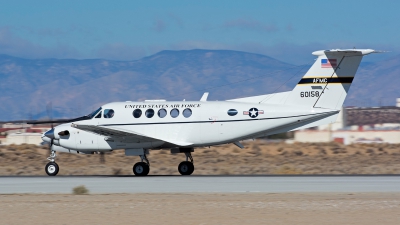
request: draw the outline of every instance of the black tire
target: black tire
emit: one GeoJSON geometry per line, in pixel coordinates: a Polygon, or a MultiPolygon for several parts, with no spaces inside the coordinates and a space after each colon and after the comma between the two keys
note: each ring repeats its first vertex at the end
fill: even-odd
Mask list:
{"type": "Polygon", "coordinates": [[[150,168],[148,164],[143,162],[140,162],[136,163],[133,167],[133,173],[137,176],[144,176],[148,175],[148,174],[150,170],[150,168]]]}
{"type": "Polygon", "coordinates": [[[59,171],[59,167],[57,163],[53,162],[48,162],[50,163],[46,164],[45,168],[45,172],[46,172],[48,176],[55,176],[57,175],[59,171]]]}
{"type": "Polygon", "coordinates": [[[194,167],[193,163],[192,163],[188,161],[184,161],[180,163],[178,167],[178,170],[181,175],[191,175],[194,171],[194,167]]]}

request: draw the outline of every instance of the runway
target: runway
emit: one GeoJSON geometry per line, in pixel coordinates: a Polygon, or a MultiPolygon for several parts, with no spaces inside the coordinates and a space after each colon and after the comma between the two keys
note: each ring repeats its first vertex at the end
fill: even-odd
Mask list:
{"type": "Polygon", "coordinates": [[[60,176],[58,177],[0,177],[0,194],[27,193],[71,193],[73,188],[79,185],[84,185],[89,189],[90,193],[95,193],[99,194],[104,193],[243,193],[247,192],[262,193],[316,193],[335,192],[339,193],[344,192],[358,193],[369,192],[400,192],[400,176],[149,176],[145,177],[125,176],[109,177],[111,176],[86,176],[64,177],[60,176]]]}

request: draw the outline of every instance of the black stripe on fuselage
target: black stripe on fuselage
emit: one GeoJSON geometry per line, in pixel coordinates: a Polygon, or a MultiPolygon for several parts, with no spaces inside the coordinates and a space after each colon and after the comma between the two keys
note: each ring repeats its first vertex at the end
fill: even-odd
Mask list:
{"type": "Polygon", "coordinates": [[[318,84],[335,83],[349,83],[351,84],[354,78],[355,77],[336,77],[332,78],[320,77],[315,77],[313,78],[302,78],[299,82],[298,84],[318,84]]]}
{"type": "Polygon", "coordinates": [[[293,116],[284,117],[264,118],[245,119],[239,120],[230,120],[204,121],[196,121],[178,122],[174,122],[154,123],[134,123],[114,124],[101,124],[98,126],[114,126],[133,125],[152,125],[171,124],[181,124],[200,123],[210,123],[219,122],[217,123],[225,122],[223,123],[230,122],[236,122],[251,121],[268,120],[279,119],[288,118],[292,118],[304,116],[319,115],[327,114],[331,114],[333,112],[327,112],[323,113],[309,114],[293,116]]]}

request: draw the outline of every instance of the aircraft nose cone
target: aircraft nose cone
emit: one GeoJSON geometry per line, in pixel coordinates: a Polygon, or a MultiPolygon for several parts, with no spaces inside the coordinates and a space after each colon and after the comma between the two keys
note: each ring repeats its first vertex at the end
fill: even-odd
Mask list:
{"type": "Polygon", "coordinates": [[[50,129],[52,130],[48,130],[44,135],[46,137],[51,138],[49,139],[54,139],[54,129],[50,129]]]}

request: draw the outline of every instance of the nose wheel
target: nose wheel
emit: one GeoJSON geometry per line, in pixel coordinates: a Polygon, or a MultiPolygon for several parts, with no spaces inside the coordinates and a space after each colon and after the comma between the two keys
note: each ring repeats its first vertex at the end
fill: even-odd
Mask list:
{"type": "Polygon", "coordinates": [[[50,163],[47,163],[45,167],[45,171],[47,174],[47,175],[51,176],[55,176],[57,175],[59,171],[59,167],[57,163],[53,162],[48,162],[50,163]]]}
{"type": "Polygon", "coordinates": [[[45,172],[50,176],[55,176],[57,175],[59,171],[59,167],[57,163],[55,161],[56,156],[56,152],[53,150],[51,150],[51,153],[49,157],[47,158],[50,162],[46,164],[45,168],[45,172]]]}

